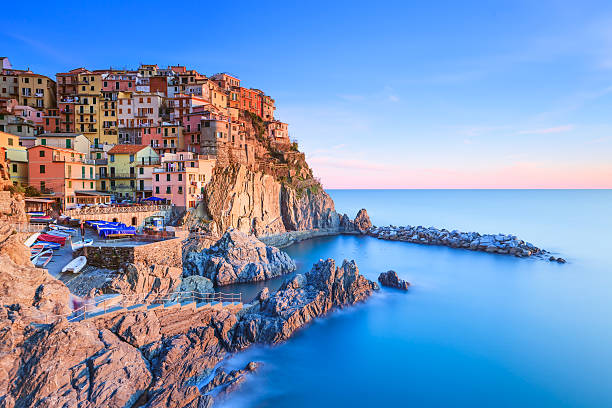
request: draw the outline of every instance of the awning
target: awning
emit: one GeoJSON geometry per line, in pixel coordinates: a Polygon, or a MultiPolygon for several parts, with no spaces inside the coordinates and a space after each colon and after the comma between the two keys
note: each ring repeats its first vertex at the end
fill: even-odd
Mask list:
{"type": "Polygon", "coordinates": [[[162,198],[151,196],[153,197],[149,197],[143,200],[144,201],[163,201],[163,199],[162,198]]]}

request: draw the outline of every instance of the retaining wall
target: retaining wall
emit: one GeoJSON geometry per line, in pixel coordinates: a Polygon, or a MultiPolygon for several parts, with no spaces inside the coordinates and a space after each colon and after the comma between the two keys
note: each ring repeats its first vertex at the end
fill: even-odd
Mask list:
{"type": "Polygon", "coordinates": [[[74,256],[86,256],[88,265],[109,269],[119,269],[124,263],[142,263],[148,265],[157,264],[182,268],[182,238],[177,238],[141,245],[131,246],[109,246],[103,245],[86,247],[79,249],[74,256]]]}

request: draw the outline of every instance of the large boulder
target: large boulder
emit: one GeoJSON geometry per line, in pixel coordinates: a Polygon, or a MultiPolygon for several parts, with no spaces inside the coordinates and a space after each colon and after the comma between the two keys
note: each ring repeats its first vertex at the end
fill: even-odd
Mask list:
{"type": "Polygon", "coordinates": [[[128,264],[104,286],[104,290],[108,292],[120,293],[126,295],[139,294],[148,297],[158,297],[167,295],[179,288],[181,283],[182,269],[177,267],[162,265],[147,265],[142,263],[128,264]]]}
{"type": "Polygon", "coordinates": [[[403,290],[408,290],[410,283],[404,280],[400,279],[396,272],[392,270],[379,274],[378,280],[380,284],[384,286],[391,287],[403,290]]]}
{"type": "Polygon", "coordinates": [[[236,229],[229,229],[214,246],[200,252],[191,252],[185,257],[184,270],[184,276],[199,275],[211,279],[214,284],[218,286],[241,282],[252,282],[265,280],[291,272],[296,269],[296,265],[289,255],[275,247],[267,246],[252,235],[248,235],[236,229]]]}

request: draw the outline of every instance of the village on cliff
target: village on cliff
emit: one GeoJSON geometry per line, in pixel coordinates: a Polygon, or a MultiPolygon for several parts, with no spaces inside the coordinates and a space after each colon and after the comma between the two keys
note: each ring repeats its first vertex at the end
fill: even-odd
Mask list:
{"type": "Polygon", "coordinates": [[[255,167],[269,165],[271,154],[280,157],[295,153],[298,144],[290,141],[287,124],[274,118],[275,100],[260,90],[241,86],[241,81],[234,75],[220,73],[209,77],[184,66],[161,68],[156,65],[141,65],[135,70],[77,68],[56,74],[55,79],[24,69],[13,68],[7,57],[0,57],[0,146],[9,164],[10,178],[15,187],[27,193],[52,200],[63,210],[91,204],[104,204],[128,200],[134,203],[154,196],[177,207],[193,208],[201,198],[217,162],[239,162],[255,167]]]}

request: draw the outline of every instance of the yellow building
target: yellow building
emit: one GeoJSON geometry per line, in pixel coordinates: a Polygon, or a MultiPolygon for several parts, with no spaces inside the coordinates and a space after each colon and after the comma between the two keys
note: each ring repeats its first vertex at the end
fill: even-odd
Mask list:
{"type": "Polygon", "coordinates": [[[90,140],[91,144],[95,144],[96,139],[101,140],[101,131],[100,114],[103,103],[101,89],[102,87],[101,74],[88,71],[78,73],[77,78],[76,90],[78,98],[75,103],[75,131],[82,133],[90,140]]]}
{"type": "Polygon", "coordinates": [[[56,83],[51,79],[43,75],[37,74],[29,70],[21,70],[9,68],[10,69],[3,69],[0,73],[0,98],[7,98],[16,99],[19,105],[32,107],[40,110],[52,108],[56,107],[56,83]]]}
{"type": "Polygon", "coordinates": [[[8,162],[10,178],[14,185],[19,185],[23,186],[27,185],[28,179],[28,170],[27,149],[19,145],[19,137],[14,135],[3,132],[0,132],[0,148],[4,148],[6,157],[5,158],[8,162]]]}
{"type": "Polygon", "coordinates": [[[159,166],[160,162],[160,157],[149,145],[132,145],[120,144],[115,146],[108,151],[108,163],[107,168],[100,167],[99,169],[101,190],[108,191],[116,194],[120,198],[128,198],[132,199],[143,198],[151,196],[152,188],[152,176],[153,168],[159,166]]]}

